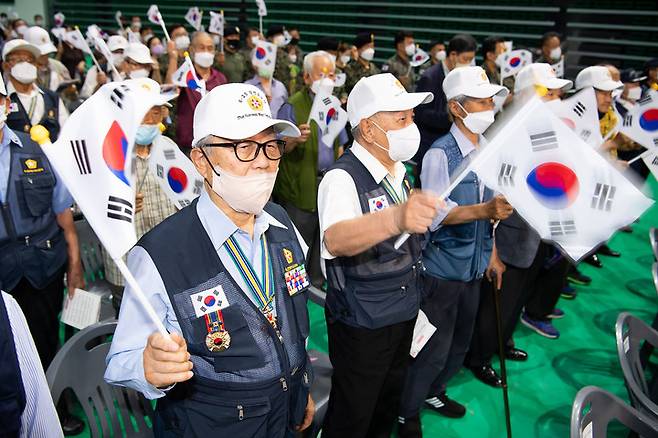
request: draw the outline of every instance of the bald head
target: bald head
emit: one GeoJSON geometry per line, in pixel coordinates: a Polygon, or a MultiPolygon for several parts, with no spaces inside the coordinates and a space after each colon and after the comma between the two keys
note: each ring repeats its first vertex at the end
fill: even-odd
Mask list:
{"type": "Polygon", "coordinates": [[[190,51],[194,53],[201,52],[211,52],[215,50],[213,39],[209,33],[201,31],[195,32],[192,36],[190,47],[190,51]]]}

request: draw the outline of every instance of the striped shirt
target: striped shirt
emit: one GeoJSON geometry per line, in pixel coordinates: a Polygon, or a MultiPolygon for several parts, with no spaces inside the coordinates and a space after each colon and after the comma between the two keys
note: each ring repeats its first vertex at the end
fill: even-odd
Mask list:
{"type": "Polygon", "coordinates": [[[12,296],[2,291],[2,293],[14,339],[15,347],[26,397],[26,404],[22,416],[20,438],[52,438],[63,437],[62,430],[35,344],[30,333],[26,320],[18,304],[12,296]]]}

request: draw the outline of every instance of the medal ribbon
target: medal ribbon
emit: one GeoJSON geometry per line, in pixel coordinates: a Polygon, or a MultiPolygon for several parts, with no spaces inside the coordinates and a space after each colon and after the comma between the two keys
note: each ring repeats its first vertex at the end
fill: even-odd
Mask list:
{"type": "Polygon", "coordinates": [[[217,310],[217,311],[204,315],[206,325],[208,333],[212,333],[220,331],[225,331],[223,316],[221,309],[217,310]]]}
{"type": "Polygon", "coordinates": [[[389,181],[387,177],[382,180],[381,184],[390,197],[393,199],[396,204],[401,204],[407,199],[407,195],[406,190],[402,186],[402,194],[403,194],[402,198],[399,196],[389,181]]]}
{"type": "Polygon", "coordinates": [[[251,264],[248,260],[235,240],[232,235],[226,242],[226,247],[230,256],[245,282],[249,288],[251,293],[258,303],[261,311],[267,318],[267,313],[271,313],[271,303],[274,298],[273,273],[270,256],[267,247],[267,240],[264,234],[260,238],[261,243],[262,257],[262,276],[264,284],[259,281],[251,264]]]}

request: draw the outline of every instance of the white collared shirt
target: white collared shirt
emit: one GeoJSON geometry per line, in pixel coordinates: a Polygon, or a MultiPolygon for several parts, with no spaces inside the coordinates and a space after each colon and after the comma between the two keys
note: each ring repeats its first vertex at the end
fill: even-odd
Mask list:
{"type": "MultiPolygon", "coordinates": [[[[6,83],[7,92],[9,97],[12,93],[16,93],[19,100],[27,113],[33,105],[34,109],[30,121],[32,126],[39,124],[43,118],[45,113],[45,102],[43,96],[43,91],[35,84],[33,84],[33,88],[30,93],[26,94],[20,93],[17,92],[12,82],[9,79],[6,83]]],[[[59,98],[58,111],[58,121],[61,130],[69,115],[61,98],[59,98]]]]}
{"type": "MultiPolygon", "coordinates": [[[[322,268],[326,277],[324,261],[336,258],[327,249],[324,244],[324,232],[334,224],[359,217],[363,215],[358,193],[353,178],[343,169],[333,169],[326,173],[321,182],[318,189],[318,210],[320,229],[322,268]]],[[[351,153],[363,164],[378,184],[386,177],[400,198],[404,200],[403,185],[406,170],[404,165],[400,162],[396,162],[393,175],[383,166],[381,162],[355,140],[350,149],[351,153]]]]}

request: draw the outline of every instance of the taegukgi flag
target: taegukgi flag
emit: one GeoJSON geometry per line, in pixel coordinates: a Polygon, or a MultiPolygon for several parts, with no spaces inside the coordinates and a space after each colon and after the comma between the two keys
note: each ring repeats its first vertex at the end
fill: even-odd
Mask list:
{"type": "Polygon", "coordinates": [[[344,128],[348,120],[347,113],[342,107],[339,99],[332,95],[316,95],[314,100],[309,119],[316,122],[324,144],[328,146],[332,146],[336,138],[344,128]]]}
{"type": "Polygon", "coordinates": [[[415,52],[412,56],[409,62],[412,67],[416,67],[421,65],[428,61],[430,58],[429,54],[425,51],[421,49],[417,46],[415,52]]]}
{"type": "Polygon", "coordinates": [[[201,25],[202,21],[203,13],[198,7],[190,7],[187,12],[185,16],[186,21],[197,31],[201,30],[201,25]]]}
{"type": "Polygon", "coordinates": [[[603,141],[600,131],[597,103],[594,89],[591,87],[587,87],[567,99],[550,101],[546,103],[549,109],[565,124],[581,138],[586,143],[595,148],[600,147],[603,141]]]}
{"type": "Polygon", "coordinates": [[[637,101],[635,105],[626,115],[623,120],[621,127],[620,132],[633,140],[648,149],[658,148],[658,92],[651,90],[645,97],[637,101]]]}
{"type": "Polygon", "coordinates": [[[503,79],[510,76],[514,76],[525,66],[532,63],[532,55],[530,51],[522,49],[507,51],[498,56],[496,63],[501,70],[501,76],[503,79]]]}
{"type": "Polygon", "coordinates": [[[483,152],[492,147],[494,152],[476,163],[474,170],[488,187],[503,194],[520,215],[545,239],[557,243],[573,260],[578,261],[600,243],[607,240],[616,230],[632,222],[654,203],[646,197],[602,156],[586,144],[535,96],[497,132],[483,152]],[[514,147],[499,147],[506,144],[514,147]]]}
{"type": "Polygon", "coordinates": [[[203,96],[206,92],[205,82],[197,76],[194,66],[187,51],[184,56],[184,61],[172,77],[173,84],[182,87],[186,87],[199,92],[203,96]]]}
{"type": "Polygon", "coordinates": [[[275,45],[266,41],[259,40],[252,54],[252,63],[255,69],[257,70],[259,75],[263,77],[271,77],[274,72],[276,61],[276,57],[277,49],[275,45]]]}
{"type": "Polygon", "coordinates": [[[224,27],[225,23],[223,14],[210,11],[210,21],[208,31],[215,34],[223,36],[224,32],[224,27]]]}

